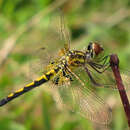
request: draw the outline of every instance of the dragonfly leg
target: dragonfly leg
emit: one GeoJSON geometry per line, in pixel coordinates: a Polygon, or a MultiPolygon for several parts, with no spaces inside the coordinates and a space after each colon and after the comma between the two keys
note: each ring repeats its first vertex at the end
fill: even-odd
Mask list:
{"type": "Polygon", "coordinates": [[[99,69],[101,69],[106,68],[109,64],[109,62],[107,62],[108,57],[106,57],[105,56],[104,61],[101,65],[101,63],[91,62],[89,62],[87,63],[99,69]]]}
{"type": "Polygon", "coordinates": [[[110,66],[111,65],[107,63],[106,65],[103,65],[90,63],[89,64],[93,69],[99,73],[102,73],[106,71],[110,66]],[[96,66],[99,65],[101,66],[96,66]],[[102,70],[101,71],[101,69],[102,69],[102,70]]]}
{"type": "Polygon", "coordinates": [[[92,76],[87,67],[84,66],[84,68],[88,75],[93,84],[97,86],[101,86],[101,84],[97,83],[92,76]]]}
{"type": "Polygon", "coordinates": [[[96,71],[99,73],[102,73],[107,70],[110,66],[109,62],[107,62],[107,61],[109,57],[109,55],[108,55],[104,57],[99,61],[96,61],[100,63],[92,62],[87,63],[96,71]],[[100,62],[102,62],[101,64],[100,62]]]}
{"type": "MultiPolygon", "coordinates": [[[[102,62],[102,61],[106,62],[107,60],[110,56],[111,55],[106,55],[106,56],[99,60],[98,62],[102,62]]],[[[103,62],[103,64],[104,64],[104,63],[103,62]]]]}

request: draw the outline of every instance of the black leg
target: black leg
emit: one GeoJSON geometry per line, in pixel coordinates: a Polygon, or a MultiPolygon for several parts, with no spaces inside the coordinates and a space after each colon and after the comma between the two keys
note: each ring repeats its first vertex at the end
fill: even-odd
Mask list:
{"type": "Polygon", "coordinates": [[[109,58],[107,57],[111,57],[108,55],[104,57],[98,61],[96,62],[101,62],[105,60],[105,61],[109,58]]]}
{"type": "Polygon", "coordinates": [[[97,86],[101,86],[101,84],[97,83],[92,76],[87,67],[84,66],[84,68],[88,75],[93,84],[97,86]]]}
{"type": "MultiPolygon", "coordinates": [[[[99,67],[97,66],[98,64],[89,63],[89,64],[96,72],[101,73],[102,73],[107,70],[110,66],[109,64],[103,65],[102,65],[99,67]],[[99,69],[100,69],[100,70],[99,71],[99,69]],[[102,70],[101,71],[101,69],[102,69],[102,70]]],[[[99,65],[100,65],[100,64],[99,63],[99,65]]]]}

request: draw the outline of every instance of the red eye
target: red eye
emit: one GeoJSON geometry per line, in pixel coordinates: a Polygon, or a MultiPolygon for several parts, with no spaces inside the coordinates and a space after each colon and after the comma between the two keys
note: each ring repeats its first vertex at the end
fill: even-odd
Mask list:
{"type": "Polygon", "coordinates": [[[96,55],[100,54],[104,49],[100,46],[101,45],[95,42],[94,44],[93,42],[93,49],[96,55]]]}

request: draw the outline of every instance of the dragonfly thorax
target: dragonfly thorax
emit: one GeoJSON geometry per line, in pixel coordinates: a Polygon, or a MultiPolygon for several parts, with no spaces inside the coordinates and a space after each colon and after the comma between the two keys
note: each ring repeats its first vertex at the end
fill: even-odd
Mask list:
{"type": "Polygon", "coordinates": [[[69,66],[76,66],[74,67],[82,66],[85,62],[85,53],[81,51],[73,50],[71,52],[70,50],[66,57],[67,63],[69,66]]]}

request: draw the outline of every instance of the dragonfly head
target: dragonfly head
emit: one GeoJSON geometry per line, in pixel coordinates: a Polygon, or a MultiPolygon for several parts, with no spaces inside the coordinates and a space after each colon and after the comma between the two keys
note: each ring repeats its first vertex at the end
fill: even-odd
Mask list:
{"type": "Polygon", "coordinates": [[[89,55],[89,57],[94,58],[96,56],[97,56],[104,50],[99,43],[95,42],[90,42],[87,48],[87,52],[86,50],[87,55],[89,55]]]}

